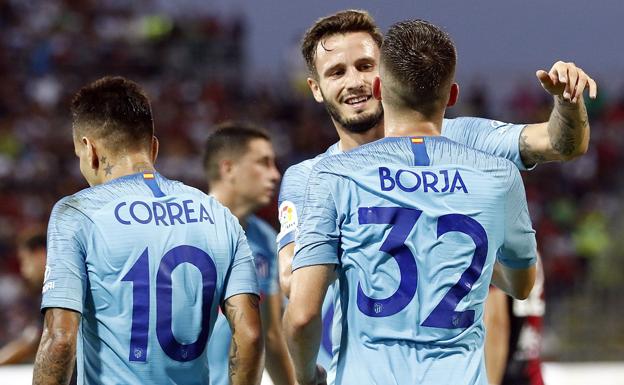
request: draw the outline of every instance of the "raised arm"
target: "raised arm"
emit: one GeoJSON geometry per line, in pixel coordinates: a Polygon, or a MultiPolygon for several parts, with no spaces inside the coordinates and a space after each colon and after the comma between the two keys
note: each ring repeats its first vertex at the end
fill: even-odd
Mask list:
{"type": "Polygon", "coordinates": [[[264,362],[264,348],[259,307],[259,297],[254,294],[237,294],[225,300],[223,311],[232,332],[232,339],[229,357],[229,368],[230,384],[235,385],[247,385],[260,384],[264,362]]]}
{"type": "Polygon", "coordinates": [[[76,346],[76,340],[78,329],[80,322],[80,313],[74,311],[61,308],[48,308],[45,313],[44,327],[34,366],[33,381],[33,385],[55,385],[68,384],[71,378],[72,373],[75,360],[76,346]]]}
{"type": "Polygon", "coordinates": [[[585,89],[589,89],[589,97],[595,99],[597,94],[597,86],[595,81],[573,63],[557,61],[548,72],[541,70],[537,71],[536,75],[543,88],[554,97],[554,107],[548,122],[536,124],[529,124],[523,129],[519,141],[520,152],[522,160],[527,167],[543,162],[554,161],[568,161],[586,153],[589,144],[590,130],[587,113],[584,102],[583,95],[585,89]]]}
{"type": "Polygon", "coordinates": [[[294,365],[298,385],[310,385],[325,384],[325,372],[315,364],[321,341],[322,325],[322,305],[329,285],[335,280],[334,265],[327,264],[303,267],[294,271],[291,280],[291,297],[284,316],[284,327],[290,352],[294,365]]]}

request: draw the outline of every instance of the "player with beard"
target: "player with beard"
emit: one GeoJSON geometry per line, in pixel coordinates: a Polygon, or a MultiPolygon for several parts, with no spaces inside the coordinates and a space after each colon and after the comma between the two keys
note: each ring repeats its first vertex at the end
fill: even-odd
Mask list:
{"type": "MultiPolygon", "coordinates": [[[[304,189],[313,166],[323,157],[350,150],[383,137],[383,110],[380,102],[372,97],[372,81],[378,74],[379,53],[383,38],[372,17],[365,11],[347,10],[319,19],[306,33],[302,42],[302,50],[309,72],[308,84],[316,101],[325,105],[339,136],[339,141],[315,158],[303,161],[288,168],[283,177],[279,198],[279,216],[281,227],[277,240],[279,252],[280,283],[285,294],[289,296],[291,269],[295,246],[295,233],[303,201],[304,189]]],[[[510,124],[486,119],[466,117],[443,120],[441,135],[469,146],[511,160],[521,171],[546,161],[567,161],[586,153],[589,141],[589,124],[582,94],[587,87],[591,98],[595,98],[597,90],[596,82],[572,63],[556,62],[548,72],[541,70],[535,73],[542,86],[554,99],[554,106],[549,121],[536,124],[510,124]]],[[[332,349],[332,340],[338,341],[340,331],[336,329],[332,339],[327,328],[331,323],[331,316],[340,317],[340,312],[332,313],[331,288],[323,307],[324,325],[322,347],[319,353],[319,363],[327,365],[332,349]]]]}

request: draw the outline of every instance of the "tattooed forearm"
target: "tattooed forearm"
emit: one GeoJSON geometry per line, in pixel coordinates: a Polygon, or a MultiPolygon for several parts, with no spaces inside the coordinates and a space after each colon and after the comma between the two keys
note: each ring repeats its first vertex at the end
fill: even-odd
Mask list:
{"type": "Polygon", "coordinates": [[[259,298],[254,295],[244,294],[229,298],[224,305],[224,313],[229,322],[232,333],[232,338],[229,356],[229,372],[231,384],[254,384],[260,381],[263,365],[263,354],[264,350],[262,338],[259,308],[259,298]]]}
{"type": "Polygon", "coordinates": [[[534,149],[530,144],[528,139],[528,135],[523,131],[520,138],[519,148],[522,160],[525,165],[530,166],[545,162],[546,158],[542,152],[542,151],[534,149]]]}
{"type": "Polygon", "coordinates": [[[583,142],[588,138],[584,137],[589,135],[589,126],[587,113],[585,105],[582,99],[575,103],[570,103],[563,101],[557,100],[548,124],[548,132],[552,148],[560,155],[564,158],[568,158],[578,154],[583,146],[583,142]]]}
{"type": "Polygon", "coordinates": [[[52,336],[48,333],[44,333],[34,366],[33,381],[33,385],[62,384],[68,384],[72,374],[75,356],[75,344],[64,338],[60,341],[52,336]]]}

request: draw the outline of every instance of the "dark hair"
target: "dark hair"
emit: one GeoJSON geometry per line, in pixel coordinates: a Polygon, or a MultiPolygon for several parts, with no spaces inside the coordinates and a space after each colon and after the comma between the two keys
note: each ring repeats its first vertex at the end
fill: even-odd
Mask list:
{"type": "Polygon", "coordinates": [[[410,20],[397,23],[390,27],[384,39],[381,51],[381,60],[380,71],[384,87],[390,91],[390,103],[399,103],[420,111],[427,115],[434,110],[441,100],[445,97],[454,75],[456,63],[456,49],[449,35],[435,25],[422,20],[410,20]]]}
{"type": "Polygon", "coordinates": [[[237,158],[243,155],[248,149],[248,143],[255,139],[262,139],[270,142],[270,136],[262,129],[250,123],[230,121],[222,123],[214,127],[214,131],[208,138],[205,144],[205,150],[203,163],[205,172],[209,183],[220,180],[219,162],[225,157],[237,158]]]}
{"type": "Polygon", "coordinates": [[[103,139],[108,150],[115,152],[122,150],[138,150],[149,149],[154,132],[152,112],[148,96],[139,85],[127,79],[117,76],[113,77],[109,76],[97,80],[80,89],[72,99],[71,107],[73,128],[78,133],[88,133],[99,139],[103,139]]]}
{"type": "Polygon", "coordinates": [[[306,62],[307,68],[312,76],[317,77],[317,71],[315,65],[316,51],[318,42],[333,35],[354,32],[367,32],[381,48],[383,37],[374,20],[368,12],[361,10],[346,10],[318,19],[304,35],[301,45],[302,54],[306,62]]]}

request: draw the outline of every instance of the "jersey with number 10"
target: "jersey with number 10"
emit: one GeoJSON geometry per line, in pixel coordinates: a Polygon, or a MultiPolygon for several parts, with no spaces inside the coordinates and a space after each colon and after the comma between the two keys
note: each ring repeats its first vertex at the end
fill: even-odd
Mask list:
{"type": "Polygon", "coordinates": [[[293,269],[320,264],[337,264],[340,283],[340,305],[342,309],[342,335],[336,361],[335,384],[399,384],[487,384],[483,359],[483,307],[497,254],[501,263],[512,268],[526,268],[535,263],[535,238],[532,230],[521,178],[517,169],[510,161],[489,155],[440,137],[416,137],[412,138],[387,138],[361,147],[351,152],[328,157],[317,163],[307,186],[293,269]]]}
{"type": "Polygon", "coordinates": [[[258,293],[258,285],[252,256],[243,232],[235,217],[213,198],[179,182],[167,180],[158,174],[147,173],[125,176],[65,198],[56,204],[51,216],[48,229],[48,255],[42,308],[65,308],[79,312],[82,316],[78,339],[78,384],[208,384],[209,374],[206,346],[221,301],[240,293],[258,293]]]}

